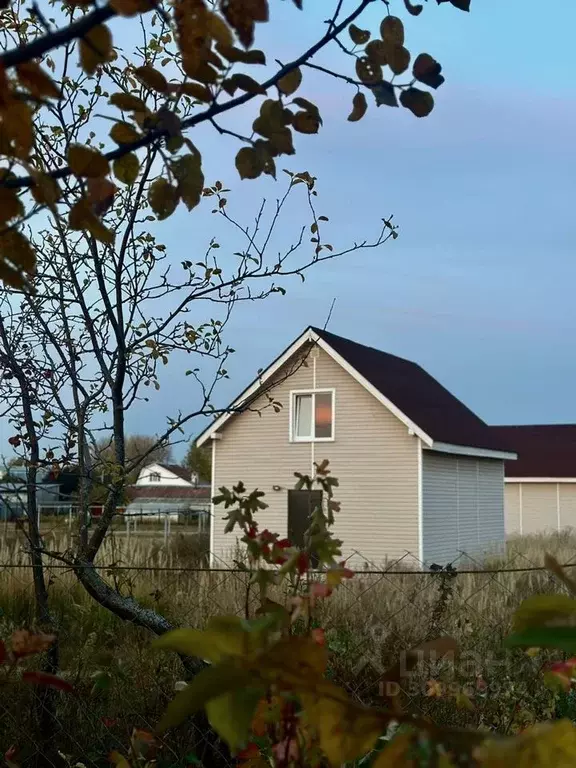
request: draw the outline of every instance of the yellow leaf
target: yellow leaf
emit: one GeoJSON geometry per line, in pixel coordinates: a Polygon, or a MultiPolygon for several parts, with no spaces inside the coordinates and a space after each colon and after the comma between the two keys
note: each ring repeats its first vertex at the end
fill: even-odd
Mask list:
{"type": "Polygon", "coordinates": [[[514,631],[519,631],[531,627],[540,627],[547,626],[552,622],[556,623],[562,619],[569,619],[572,624],[576,616],[576,600],[564,594],[552,594],[548,595],[534,595],[524,600],[514,615],[513,626],[514,631]]]}
{"type": "Polygon", "coordinates": [[[281,130],[275,130],[267,136],[271,150],[277,154],[284,154],[291,155],[295,153],[294,146],[293,148],[292,133],[287,127],[281,130]]]}
{"type": "Polygon", "coordinates": [[[157,178],[150,186],[148,193],[148,200],[152,209],[159,220],[163,220],[169,217],[177,207],[179,200],[178,190],[170,184],[165,178],[157,178]]]}
{"type": "Polygon", "coordinates": [[[47,74],[37,62],[31,60],[20,64],[16,68],[18,78],[24,87],[34,96],[38,98],[48,97],[49,98],[60,99],[62,95],[60,90],[49,75],[47,74]]]}
{"type": "Polygon", "coordinates": [[[245,745],[248,738],[253,717],[258,703],[264,691],[250,686],[251,687],[242,687],[209,700],[206,705],[206,713],[210,723],[214,729],[226,742],[230,748],[234,751],[245,745]]]}
{"type": "Polygon", "coordinates": [[[119,145],[124,144],[131,143],[139,139],[140,135],[133,125],[126,122],[119,121],[114,124],[109,134],[112,139],[119,145]]]}
{"type": "Polygon", "coordinates": [[[9,103],[6,109],[2,111],[2,126],[5,137],[14,144],[17,156],[21,158],[27,158],[33,145],[33,134],[32,113],[30,107],[23,101],[14,100],[9,103]]]}
{"type": "Polygon", "coordinates": [[[123,183],[129,185],[134,183],[139,173],[140,165],[137,155],[134,153],[129,153],[113,161],[113,171],[116,178],[123,183]]]}
{"type": "Polygon", "coordinates": [[[110,762],[117,768],[131,768],[130,764],[126,758],[122,754],[117,751],[110,752],[109,758],[110,762]]]}
{"type": "Polygon", "coordinates": [[[77,231],[87,231],[97,240],[106,244],[113,244],[115,237],[114,233],[106,227],[95,214],[92,210],[89,201],[85,198],[81,198],[73,206],[70,210],[68,222],[70,229],[77,231]]]}
{"type": "Polygon", "coordinates": [[[392,739],[382,751],[378,755],[372,764],[372,768],[396,768],[400,765],[403,768],[416,768],[416,761],[409,756],[413,748],[414,735],[410,733],[402,733],[392,739]]]}
{"type": "Polygon", "coordinates": [[[193,75],[191,75],[194,79],[207,84],[216,84],[218,81],[218,72],[205,61],[203,61],[197,66],[193,75]]]}
{"type": "Polygon", "coordinates": [[[236,155],[235,164],[241,178],[244,179],[254,179],[260,176],[263,171],[263,164],[260,156],[253,147],[242,147],[236,155]]]}
{"type": "Polygon", "coordinates": [[[268,0],[222,0],[222,13],[230,25],[236,32],[241,43],[247,48],[251,47],[254,40],[254,26],[256,22],[267,22],[269,15],[268,0]]]}
{"type": "Polygon", "coordinates": [[[355,94],[353,101],[353,107],[352,111],[348,117],[348,121],[352,121],[352,122],[360,120],[365,114],[367,110],[367,104],[365,96],[361,91],[355,94]]]}
{"type": "Polygon", "coordinates": [[[114,59],[115,56],[112,44],[112,37],[110,31],[106,25],[102,24],[91,29],[79,42],[80,56],[80,67],[88,74],[94,74],[98,66],[114,59]]]}
{"type": "Polygon", "coordinates": [[[67,156],[68,163],[73,173],[82,178],[93,178],[109,174],[109,162],[98,150],[81,144],[71,144],[68,149],[67,156]]]}
{"type": "MultiPolygon", "coordinates": [[[[26,283],[26,278],[34,274],[36,263],[36,255],[30,243],[26,237],[15,229],[9,229],[0,234],[0,278],[6,283],[14,287],[21,288],[26,283]]],[[[40,652],[50,646],[54,640],[54,635],[36,635],[25,630],[18,630],[12,634],[11,642],[13,653],[18,656],[30,655],[40,652]]]]}
{"type": "Polygon", "coordinates": [[[355,45],[364,45],[369,41],[370,37],[370,32],[367,30],[363,30],[359,28],[355,25],[351,24],[348,29],[350,37],[352,41],[355,45]]]}
{"type": "Polygon", "coordinates": [[[300,68],[295,68],[279,80],[277,84],[278,89],[285,95],[291,95],[298,89],[302,81],[302,74],[300,68]]]}
{"type": "Polygon", "coordinates": [[[119,15],[129,17],[152,10],[155,6],[155,3],[150,0],[109,0],[109,4],[119,15]]]}
{"type": "Polygon", "coordinates": [[[576,727],[567,719],[558,721],[537,723],[516,737],[499,740],[489,740],[476,750],[475,756],[481,768],[550,768],[572,768],[576,763],[576,727]]]}
{"type": "Polygon", "coordinates": [[[178,184],[177,190],[180,197],[188,209],[191,210],[198,205],[201,199],[205,181],[201,166],[201,154],[197,152],[194,154],[186,154],[176,160],[172,165],[172,169],[177,180],[178,184]]]}
{"type": "Polygon", "coordinates": [[[373,85],[381,81],[382,81],[382,71],[381,66],[371,59],[365,56],[356,59],[356,72],[358,77],[361,82],[367,85],[373,85]]]}
{"type": "Polygon", "coordinates": [[[476,708],[470,698],[465,694],[465,693],[461,692],[455,695],[455,702],[456,706],[460,709],[464,709],[472,711],[476,708]]]}
{"type": "Polygon", "coordinates": [[[208,103],[212,101],[212,95],[209,88],[198,83],[188,82],[179,84],[169,83],[169,91],[173,93],[181,93],[189,96],[199,101],[208,103]]]}
{"type": "Polygon", "coordinates": [[[111,95],[109,101],[110,104],[115,106],[123,111],[147,113],[148,110],[144,102],[139,98],[130,94],[119,92],[111,95]]]}
{"type": "Polygon", "coordinates": [[[0,187],[0,225],[1,227],[12,219],[20,217],[24,214],[24,207],[15,190],[0,187]]]}
{"type": "Polygon", "coordinates": [[[163,74],[150,65],[145,65],[135,69],[135,75],[146,87],[153,91],[156,91],[162,93],[166,92],[168,86],[168,82],[163,74]]]}
{"type": "Polygon", "coordinates": [[[402,46],[404,43],[404,27],[402,22],[398,17],[392,16],[388,16],[383,19],[380,27],[380,31],[383,41],[402,46]]]}
{"type": "Polygon", "coordinates": [[[233,37],[229,27],[224,20],[220,16],[213,12],[208,12],[207,19],[207,28],[210,35],[216,42],[219,45],[225,47],[229,47],[233,46],[233,37]]]}
{"type": "Polygon", "coordinates": [[[232,76],[229,80],[229,89],[228,91],[232,96],[235,91],[238,88],[248,93],[257,94],[265,94],[266,92],[264,88],[255,80],[251,77],[247,75],[238,73],[232,76]]]}
{"type": "Polygon", "coordinates": [[[309,134],[314,134],[318,132],[320,126],[320,122],[318,118],[310,112],[300,111],[294,116],[293,125],[294,129],[302,133],[309,134]]]}
{"type": "Polygon", "coordinates": [[[31,188],[31,193],[35,201],[40,204],[54,205],[58,200],[60,198],[61,192],[57,182],[51,177],[45,174],[37,173],[35,176],[35,185],[31,188]]]}

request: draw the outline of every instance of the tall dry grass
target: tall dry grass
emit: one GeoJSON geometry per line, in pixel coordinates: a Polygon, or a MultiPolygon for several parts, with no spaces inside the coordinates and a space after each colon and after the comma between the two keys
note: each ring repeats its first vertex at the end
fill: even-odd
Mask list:
{"type": "MultiPolygon", "coordinates": [[[[331,657],[329,674],[363,702],[381,702],[378,678],[408,649],[432,637],[448,634],[457,638],[467,663],[418,670],[402,683],[414,707],[440,722],[506,731],[551,714],[559,701],[543,686],[541,671],[549,656],[530,658],[521,652],[503,650],[502,641],[510,629],[511,616],[523,599],[532,594],[559,590],[558,582],[543,570],[496,573],[479,571],[452,576],[441,574],[392,572],[370,575],[360,572],[314,608],[312,624],[324,627],[331,657]],[[426,690],[430,675],[471,694],[472,709],[460,707],[455,696],[429,697],[426,690]]],[[[51,610],[59,628],[62,674],[73,682],[81,695],[72,702],[63,696],[59,715],[64,725],[59,737],[62,749],[90,764],[125,741],[131,726],[152,727],[183,672],[177,660],[152,651],[148,633],[117,619],[94,602],[77,583],[73,574],[56,563],[47,568],[51,610]]],[[[254,615],[259,600],[244,573],[192,570],[203,565],[207,542],[198,536],[174,533],[165,544],[160,530],[154,535],[114,535],[107,539],[99,558],[106,578],[124,593],[157,610],[176,624],[200,627],[214,614],[254,615]]],[[[15,627],[34,625],[33,589],[24,542],[12,535],[0,542],[0,635],[6,637],[15,627]]],[[[576,562],[576,533],[569,531],[558,534],[519,538],[510,541],[505,556],[488,560],[486,567],[493,569],[539,568],[547,551],[565,563],[576,562]]],[[[14,697],[0,725],[0,737],[5,744],[23,739],[22,726],[29,708],[29,691],[14,697]]],[[[45,534],[47,549],[65,549],[72,534],[60,524],[45,534]]],[[[191,734],[185,730],[173,737],[170,748],[178,756],[190,746],[191,734]]],[[[281,602],[290,597],[288,588],[278,588],[272,597],[281,602]]]]}

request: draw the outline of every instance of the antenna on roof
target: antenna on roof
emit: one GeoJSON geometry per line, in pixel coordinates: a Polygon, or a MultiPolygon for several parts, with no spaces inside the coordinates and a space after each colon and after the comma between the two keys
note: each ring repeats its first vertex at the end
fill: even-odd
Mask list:
{"type": "Polygon", "coordinates": [[[322,330],[326,330],[327,327],[330,321],[332,314],[336,301],[336,296],[332,301],[328,315],[325,323],[322,330]]]}

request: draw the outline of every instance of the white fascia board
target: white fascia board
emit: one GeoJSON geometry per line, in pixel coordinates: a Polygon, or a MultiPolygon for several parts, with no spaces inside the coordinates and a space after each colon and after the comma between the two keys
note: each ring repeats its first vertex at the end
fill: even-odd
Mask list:
{"type": "Polygon", "coordinates": [[[576,483],[576,477],[505,477],[505,482],[509,483],[576,483]]]}
{"type": "Polygon", "coordinates": [[[434,451],[458,455],[472,456],[482,458],[491,458],[503,460],[513,460],[517,459],[517,453],[472,447],[463,446],[447,443],[434,441],[429,448],[434,451]]]}

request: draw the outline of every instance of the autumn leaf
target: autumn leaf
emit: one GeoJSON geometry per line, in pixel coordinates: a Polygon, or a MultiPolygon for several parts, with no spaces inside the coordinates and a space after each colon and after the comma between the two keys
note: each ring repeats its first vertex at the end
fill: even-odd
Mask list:
{"type": "Polygon", "coordinates": [[[242,63],[254,65],[266,65],[266,57],[263,51],[256,49],[244,51],[233,46],[225,46],[217,45],[216,48],[219,54],[232,63],[242,63]]]}
{"type": "Polygon", "coordinates": [[[186,154],[176,160],[172,165],[172,169],[177,180],[177,192],[189,211],[198,205],[201,199],[205,181],[201,166],[201,156],[198,151],[194,154],[186,154]]]}
{"type": "Polygon", "coordinates": [[[263,171],[263,164],[261,160],[261,156],[257,153],[255,149],[251,147],[242,147],[236,155],[235,164],[241,179],[254,179],[259,177],[263,171]]]}
{"type": "Polygon", "coordinates": [[[147,112],[148,110],[144,102],[139,98],[130,94],[119,92],[111,95],[109,99],[109,103],[117,107],[123,111],[134,112],[147,112]]]}
{"type": "Polygon", "coordinates": [[[23,682],[45,687],[49,687],[69,693],[74,693],[74,688],[70,683],[55,675],[38,671],[25,671],[22,676],[23,682]]]}
{"type": "Polygon", "coordinates": [[[365,55],[375,66],[384,66],[387,64],[386,49],[385,43],[381,40],[376,39],[371,41],[365,48],[365,55]]]}
{"type": "Polygon", "coordinates": [[[219,15],[213,12],[208,12],[207,17],[207,28],[208,32],[218,45],[225,47],[233,47],[233,36],[228,25],[226,23],[219,15]]]}
{"type": "Polygon", "coordinates": [[[302,81],[302,74],[300,68],[295,68],[278,80],[277,86],[281,93],[285,95],[291,95],[298,89],[302,81]]]}
{"type": "Polygon", "coordinates": [[[547,595],[534,595],[524,600],[514,614],[513,623],[513,631],[518,632],[531,627],[539,628],[560,623],[563,619],[567,623],[572,623],[576,615],[576,599],[564,594],[551,594],[547,595]]]}
{"type": "Polygon", "coordinates": [[[299,111],[294,117],[293,122],[293,126],[296,131],[306,134],[314,134],[318,132],[320,125],[319,119],[312,113],[304,111],[299,111]]]}
{"type": "Polygon", "coordinates": [[[426,91],[411,87],[402,91],[400,95],[400,102],[404,107],[408,109],[417,117],[425,117],[433,110],[434,104],[433,95],[426,91]]]}
{"type": "Polygon", "coordinates": [[[402,22],[398,17],[392,16],[386,16],[381,23],[380,30],[382,40],[388,43],[402,46],[404,43],[404,27],[402,22]]]}
{"type": "Polygon", "coordinates": [[[107,175],[109,171],[109,162],[99,151],[91,147],[79,144],[71,144],[68,149],[67,158],[71,171],[79,177],[84,178],[93,178],[107,175]]]}
{"type": "Polygon", "coordinates": [[[33,175],[35,180],[34,186],[31,189],[31,193],[35,201],[39,204],[54,205],[60,197],[61,191],[56,180],[46,174],[37,173],[33,175]]]}
{"type": "Polygon", "coordinates": [[[256,22],[268,22],[269,14],[268,0],[222,0],[221,4],[222,12],[226,20],[235,31],[241,43],[247,48],[251,47],[254,40],[254,27],[256,22]]]}
{"type": "Polygon", "coordinates": [[[414,735],[409,732],[405,732],[393,737],[391,740],[378,755],[372,764],[372,768],[395,768],[398,766],[405,768],[416,768],[417,762],[409,756],[414,749],[414,735]]]}
{"type": "Polygon", "coordinates": [[[355,94],[353,101],[353,107],[352,111],[348,117],[348,121],[354,122],[360,120],[365,114],[367,110],[367,104],[365,96],[361,91],[355,94]]]}
{"type": "Polygon", "coordinates": [[[127,759],[120,753],[117,751],[112,751],[109,755],[109,761],[117,768],[131,768],[131,766],[127,759]]]}
{"type": "Polygon", "coordinates": [[[187,83],[177,84],[170,83],[168,87],[169,92],[176,93],[176,94],[181,93],[200,101],[208,103],[211,102],[213,97],[209,88],[198,83],[186,82],[187,83]]]}
{"type": "Polygon", "coordinates": [[[161,93],[165,93],[168,86],[167,80],[163,74],[150,65],[145,65],[135,69],[134,72],[139,81],[151,90],[161,93]]]}
{"type": "MultiPolygon", "coordinates": [[[[27,630],[15,630],[11,637],[10,644],[12,652],[15,657],[23,657],[36,654],[47,650],[54,642],[57,636],[43,633],[34,633],[27,630]]],[[[14,230],[12,233],[6,233],[1,237],[2,242],[9,234],[18,235],[25,240],[24,236],[14,230]]],[[[30,266],[34,257],[29,257],[26,266],[30,266]]],[[[16,245],[17,238],[11,237],[16,245]]]]}
{"type": "Polygon", "coordinates": [[[68,223],[70,229],[77,231],[87,231],[97,240],[105,244],[114,244],[115,234],[103,224],[93,211],[90,203],[87,198],[80,198],[72,207],[69,212],[68,223]]]}
{"type": "Polygon", "coordinates": [[[414,16],[418,16],[422,11],[424,7],[420,4],[414,4],[409,0],[404,0],[405,7],[410,14],[414,16]]]}
{"type": "Polygon", "coordinates": [[[87,180],[87,198],[93,212],[99,217],[103,215],[112,205],[117,187],[110,180],[105,177],[92,178],[87,180]]]}
{"type": "Polygon", "coordinates": [[[114,59],[115,56],[112,44],[112,37],[110,31],[105,24],[95,26],[81,38],[79,43],[80,55],[80,66],[89,75],[94,74],[98,66],[114,59]]]}
{"type": "MultiPolygon", "coordinates": [[[[36,267],[36,257],[35,252],[27,238],[21,233],[14,229],[9,229],[0,234],[0,279],[10,286],[17,288],[23,288],[28,278],[33,275],[36,267]]],[[[34,635],[26,630],[17,630],[12,634],[11,643],[12,652],[17,656],[25,656],[40,652],[51,645],[56,637],[49,635],[34,635]],[[49,637],[51,641],[46,645],[49,637]]]]}
{"type": "Polygon", "coordinates": [[[173,213],[177,206],[180,198],[177,189],[171,185],[167,179],[163,178],[157,178],[150,186],[148,193],[148,200],[151,207],[159,220],[163,220],[169,217],[173,213]]]}
{"type": "Polygon", "coordinates": [[[367,30],[363,30],[353,24],[351,24],[348,29],[349,34],[352,41],[355,45],[364,45],[369,41],[370,37],[370,32],[367,30]]]}
{"type": "Polygon", "coordinates": [[[42,68],[37,62],[31,60],[17,65],[16,70],[19,80],[24,87],[34,96],[40,99],[44,97],[58,99],[62,97],[61,91],[51,78],[42,68]]]}
{"type": "Polygon", "coordinates": [[[386,47],[386,56],[388,65],[394,74],[397,75],[402,74],[408,67],[410,63],[410,53],[403,45],[392,45],[386,47]]]}
{"type": "Polygon", "coordinates": [[[15,190],[0,187],[0,225],[4,225],[12,219],[20,217],[24,214],[24,207],[15,190]]]}
{"type": "Polygon", "coordinates": [[[6,110],[2,111],[2,121],[1,126],[4,138],[14,144],[17,156],[23,159],[27,158],[32,148],[34,136],[32,121],[32,113],[30,107],[23,101],[13,101],[6,110]]]}
{"type": "Polygon", "coordinates": [[[416,79],[424,84],[436,89],[445,82],[445,78],[441,75],[442,67],[433,57],[426,53],[422,53],[415,59],[413,67],[413,74],[416,79]]]}
{"type": "Polygon", "coordinates": [[[110,137],[119,145],[132,143],[140,138],[140,135],[133,125],[123,121],[119,121],[114,124],[109,133],[110,137]]]}
{"type": "Polygon", "coordinates": [[[113,171],[116,178],[123,183],[129,185],[134,183],[138,175],[140,167],[140,163],[136,154],[134,153],[129,153],[119,158],[118,158],[113,161],[113,171]]]}
{"type": "Polygon", "coordinates": [[[222,87],[232,96],[238,88],[248,93],[255,94],[265,94],[266,90],[255,80],[251,76],[239,73],[234,75],[226,81],[227,85],[222,87]]]}
{"type": "Polygon", "coordinates": [[[513,738],[499,739],[490,739],[477,749],[474,756],[482,768],[539,768],[572,768],[576,762],[576,728],[571,721],[564,719],[551,722],[538,723],[513,738]]]}
{"type": "Polygon", "coordinates": [[[382,80],[382,71],[381,67],[368,57],[364,56],[365,57],[359,57],[356,61],[356,72],[358,77],[361,82],[367,85],[374,85],[382,80]]]}
{"type": "Polygon", "coordinates": [[[153,0],[109,0],[109,4],[119,15],[129,17],[152,10],[156,5],[153,0]]]}
{"type": "Polygon", "coordinates": [[[398,107],[398,103],[394,86],[389,82],[384,80],[371,87],[373,93],[378,107],[384,105],[394,107],[398,107]]]}

